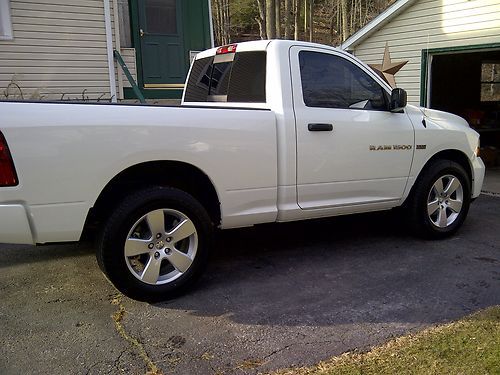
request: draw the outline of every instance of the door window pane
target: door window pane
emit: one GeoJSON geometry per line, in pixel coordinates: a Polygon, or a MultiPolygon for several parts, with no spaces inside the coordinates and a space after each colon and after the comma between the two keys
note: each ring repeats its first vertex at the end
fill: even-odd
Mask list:
{"type": "Polygon", "coordinates": [[[120,43],[121,47],[127,48],[132,47],[131,27],[130,23],[129,0],[118,0],[118,13],[120,36],[120,43]]]}
{"type": "Polygon", "coordinates": [[[177,34],[176,0],[145,0],[146,18],[147,32],[151,34],[177,34]]]}
{"type": "Polygon", "coordinates": [[[387,95],[381,86],[367,74],[354,64],[341,57],[323,53],[307,51],[301,51],[299,55],[300,69],[304,103],[309,107],[365,109],[378,110],[387,110],[387,95]]]}

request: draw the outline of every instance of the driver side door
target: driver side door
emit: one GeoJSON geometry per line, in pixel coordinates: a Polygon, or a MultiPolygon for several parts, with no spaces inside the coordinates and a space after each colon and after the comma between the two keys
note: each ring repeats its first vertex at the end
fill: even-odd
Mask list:
{"type": "Polygon", "coordinates": [[[407,182],[414,150],[414,132],[412,124],[404,110],[399,113],[391,113],[388,109],[389,94],[374,73],[370,72],[355,60],[341,53],[327,49],[294,47],[289,50],[293,81],[292,85],[296,126],[297,148],[297,199],[301,209],[338,208],[340,213],[347,206],[366,206],[362,209],[378,209],[395,206],[402,196],[407,182]]]}

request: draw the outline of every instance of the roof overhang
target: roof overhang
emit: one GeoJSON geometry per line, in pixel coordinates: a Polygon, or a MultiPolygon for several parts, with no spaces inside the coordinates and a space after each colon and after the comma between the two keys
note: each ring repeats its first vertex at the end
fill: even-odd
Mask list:
{"type": "Polygon", "coordinates": [[[341,49],[346,50],[351,50],[358,44],[391,20],[394,17],[399,14],[405,9],[417,0],[398,0],[390,6],[384,11],[376,17],[370,22],[350,37],[343,43],[340,46],[341,49]]]}

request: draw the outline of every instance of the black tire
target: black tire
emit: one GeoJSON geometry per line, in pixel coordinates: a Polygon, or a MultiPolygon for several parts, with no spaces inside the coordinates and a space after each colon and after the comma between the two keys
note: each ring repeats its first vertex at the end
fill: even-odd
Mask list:
{"type": "MultiPolygon", "coordinates": [[[[467,215],[469,209],[471,198],[471,183],[468,175],[462,166],[455,162],[448,160],[437,160],[423,171],[414,186],[408,206],[410,217],[410,223],[414,232],[421,237],[429,239],[438,239],[447,237],[455,233],[462,225],[467,215]],[[452,176],[458,179],[461,185],[462,193],[462,204],[458,213],[448,208],[448,199],[451,201],[457,198],[458,190],[448,198],[441,196],[436,196],[437,191],[433,185],[440,179],[445,184],[451,179],[446,176],[452,176]],[[438,207],[434,214],[429,214],[427,205],[431,202],[437,202],[438,207]],[[439,222],[441,212],[445,212],[450,215],[450,223],[439,222]],[[455,215],[452,222],[451,215],[455,215]]],[[[432,206],[431,211],[436,207],[432,206]]]]}
{"type": "Polygon", "coordinates": [[[214,228],[209,216],[204,208],[195,198],[183,191],[174,188],[164,187],[153,187],[136,192],[124,199],[116,208],[104,226],[97,248],[97,260],[101,269],[114,286],[121,292],[131,298],[143,301],[155,302],[172,298],[186,291],[199,277],[205,268],[212,243],[214,228]],[[179,242],[166,244],[173,237],[168,237],[168,224],[172,221],[172,229],[183,220],[176,221],[175,217],[168,217],[171,212],[176,215],[180,213],[186,222],[191,222],[195,230],[190,236],[179,242]],[[168,252],[172,255],[179,254],[179,251],[184,251],[187,256],[190,251],[194,253],[192,262],[184,272],[179,271],[168,259],[168,252]],[[153,264],[153,258],[157,259],[159,276],[155,284],[148,283],[140,279],[140,266],[143,266],[143,276],[148,264],[153,264]],[[149,214],[159,213],[163,214],[165,238],[156,238],[152,229],[152,225],[148,224],[149,214]],[[147,242],[149,253],[130,257],[125,257],[125,244],[130,245],[130,240],[139,242],[142,250],[142,241],[147,242]],[[177,250],[177,245],[188,243],[188,250],[177,250]],[[164,268],[167,274],[165,280],[160,280],[164,268]],[[168,281],[168,275],[174,275],[172,281],[168,281]]]}

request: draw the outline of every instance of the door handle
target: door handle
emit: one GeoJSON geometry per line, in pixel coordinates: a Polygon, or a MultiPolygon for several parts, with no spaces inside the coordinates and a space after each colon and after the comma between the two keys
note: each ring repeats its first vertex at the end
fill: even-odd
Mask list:
{"type": "Polygon", "coordinates": [[[308,125],[308,130],[311,131],[333,131],[333,124],[325,123],[311,123],[309,124],[308,125]]]}
{"type": "Polygon", "coordinates": [[[143,37],[144,36],[144,32],[143,29],[140,29],[140,36],[143,37]]]}

